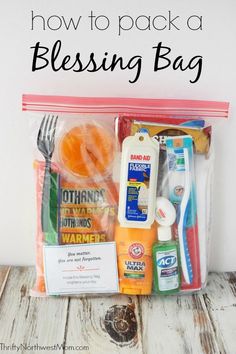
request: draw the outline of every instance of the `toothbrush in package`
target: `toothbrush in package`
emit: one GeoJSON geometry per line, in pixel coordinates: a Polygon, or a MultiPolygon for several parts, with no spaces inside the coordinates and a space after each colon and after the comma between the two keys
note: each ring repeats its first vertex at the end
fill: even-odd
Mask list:
{"type": "Polygon", "coordinates": [[[193,163],[193,140],[191,136],[180,136],[176,137],[168,137],[166,140],[167,153],[168,169],[169,191],[169,195],[171,202],[175,205],[177,213],[177,232],[179,241],[181,262],[182,272],[183,276],[182,289],[194,289],[200,287],[201,282],[198,275],[199,273],[200,263],[198,239],[197,217],[196,196],[193,163]]]}

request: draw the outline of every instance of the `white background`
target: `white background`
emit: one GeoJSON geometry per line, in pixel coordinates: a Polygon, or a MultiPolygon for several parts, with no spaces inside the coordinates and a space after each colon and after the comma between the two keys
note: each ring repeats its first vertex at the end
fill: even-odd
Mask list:
{"type": "Polygon", "coordinates": [[[0,142],[0,264],[34,264],[35,203],[31,145],[29,137],[28,119],[27,114],[21,112],[21,93],[53,94],[83,96],[111,96],[223,100],[231,102],[230,120],[216,130],[216,154],[214,197],[213,234],[211,253],[211,270],[236,270],[235,193],[236,172],[235,168],[236,96],[235,44],[236,28],[236,0],[200,0],[164,1],[151,0],[87,1],[69,0],[33,1],[1,0],[0,5],[0,91],[1,113],[0,142]],[[142,72],[138,82],[132,85],[128,81],[132,74],[128,71],[101,72],[95,73],[53,72],[49,69],[31,73],[32,52],[30,48],[38,41],[49,47],[58,39],[62,39],[65,54],[81,52],[85,58],[92,51],[102,56],[105,51],[122,55],[127,58],[137,54],[144,57],[142,72]],[[182,55],[186,60],[197,54],[203,55],[203,71],[200,79],[195,85],[188,82],[194,76],[192,72],[181,73],[170,69],[155,74],[152,70],[153,46],[160,42],[172,48],[171,58],[182,55]],[[149,31],[130,30],[125,32],[119,37],[117,33],[117,16],[127,14],[136,17],[140,15],[168,15],[168,10],[172,11],[173,16],[180,16],[180,31],[172,29],[159,32],[153,29],[149,31]],[[52,15],[76,18],[82,14],[84,20],[77,31],[67,31],[62,29],[58,31],[43,30],[39,21],[31,31],[31,9],[36,14],[43,15],[46,19],[52,15]],[[88,15],[91,9],[98,15],[103,14],[110,18],[112,26],[106,31],[89,31],[88,15]],[[203,31],[191,31],[186,28],[186,18],[194,14],[203,15],[203,31]]]}

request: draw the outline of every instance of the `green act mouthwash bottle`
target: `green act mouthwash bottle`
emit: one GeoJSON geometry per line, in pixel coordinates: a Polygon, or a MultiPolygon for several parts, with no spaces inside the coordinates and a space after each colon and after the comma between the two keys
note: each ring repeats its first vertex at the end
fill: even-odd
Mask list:
{"type": "Polygon", "coordinates": [[[154,292],[158,294],[172,294],[178,292],[180,288],[180,273],[179,254],[178,243],[172,239],[172,234],[170,226],[159,226],[158,231],[158,242],[154,244],[152,251],[153,256],[154,276],[154,292]]]}

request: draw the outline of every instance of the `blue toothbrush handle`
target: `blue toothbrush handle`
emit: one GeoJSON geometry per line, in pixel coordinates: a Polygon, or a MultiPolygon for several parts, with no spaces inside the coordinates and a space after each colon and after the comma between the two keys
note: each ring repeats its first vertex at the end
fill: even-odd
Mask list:
{"type": "Polygon", "coordinates": [[[193,273],[189,250],[187,238],[187,221],[188,215],[190,208],[191,199],[189,199],[186,210],[185,210],[183,226],[183,237],[184,251],[187,267],[190,285],[192,283],[193,279],[193,273]]]}

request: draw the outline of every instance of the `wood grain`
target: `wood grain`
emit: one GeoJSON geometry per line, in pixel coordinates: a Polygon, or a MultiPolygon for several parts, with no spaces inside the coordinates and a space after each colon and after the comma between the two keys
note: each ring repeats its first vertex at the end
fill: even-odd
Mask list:
{"type": "Polygon", "coordinates": [[[163,297],[147,297],[139,299],[142,316],[142,325],[144,353],[153,354],[161,353],[189,354],[187,353],[202,354],[211,354],[220,353],[216,340],[214,331],[204,302],[200,295],[186,295],[163,297]]]}
{"type": "MultiPolygon", "coordinates": [[[[102,354],[125,353],[164,354],[236,354],[236,273],[211,274],[208,288],[197,294],[165,297],[133,297],[123,296],[92,297],[70,298],[56,297],[33,298],[29,297],[29,289],[33,286],[35,275],[33,268],[19,267],[0,267],[0,343],[35,346],[58,346],[54,352],[64,354],[70,353],[72,349],[68,349],[67,346],[81,348],[73,351],[81,353],[102,354]]],[[[40,352],[33,349],[27,352],[40,352]]],[[[23,349],[20,353],[26,353],[23,349]]]]}
{"type": "Polygon", "coordinates": [[[219,347],[222,354],[236,354],[236,272],[232,272],[230,273],[214,273],[210,274],[209,279],[209,283],[207,289],[203,292],[203,296],[212,322],[219,347]]]}
{"type": "Polygon", "coordinates": [[[11,267],[7,266],[0,266],[0,299],[2,294],[7,280],[10,270],[11,267]]]}
{"type": "MultiPolygon", "coordinates": [[[[5,323],[0,328],[0,342],[8,344],[15,343],[16,345],[25,344],[30,346],[35,344],[46,345],[63,344],[66,323],[68,299],[50,298],[33,298],[29,297],[29,289],[32,288],[34,281],[34,272],[33,268],[15,267],[11,270],[0,304],[0,324],[5,323]]],[[[57,351],[57,353],[63,353],[63,349],[57,351]]]]}
{"type": "Polygon", "coordinates": [[[108,353],[125,353],[129,354],[136,353],[136,354],[143,353],[142,346],[140,328],[140,322],[138,310],[138,303],[136,297],[120,296],[111,296],[107,297],[103,297],[76,299],[70,299],[70,305],[66,341],[66,345],[75,345],[79,341],[80,345],[88,345],[91,353],[101,354],[108,353]]]}

